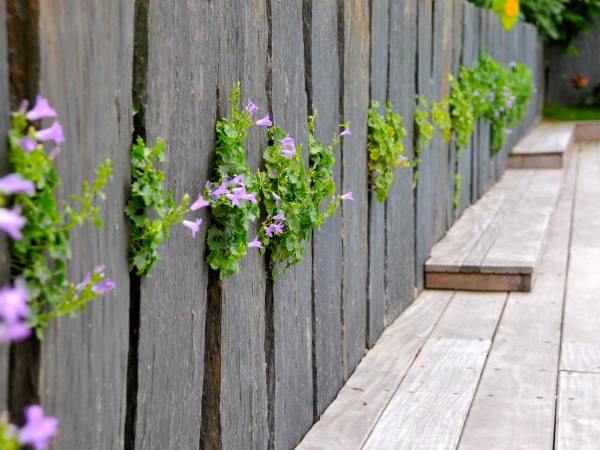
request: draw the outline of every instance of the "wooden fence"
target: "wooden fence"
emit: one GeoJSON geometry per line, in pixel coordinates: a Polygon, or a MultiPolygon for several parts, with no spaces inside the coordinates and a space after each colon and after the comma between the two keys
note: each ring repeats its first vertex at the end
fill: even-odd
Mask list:
{"type": "MultiPolygon", "coordinates": [[[[79,316],[52,321],[41,343],[33,340],[0,349],[0,407],[17,415],[26,403],[40,402],[48,414],[59,417],[61,431],[53,447],[66,449],[293,448],[323,412],[381,332],[413,301],[415,293],[423,289],[423,264],[433,246],[453,223],[454,174],[462,174],[461,212],[500,177],[507,164],[507,150],[490,159],[488,123],[479,122],[470,144],[458,160],[453,147],[436,137],[424,153],[416,190],[412,189],[412,168],[402,169],[385,205],[377,203],[367,187],[367,112],[371,98],[392,103],[409,130],[404,142],[411,158],[415,93],[436,100],[449,94],[448,74],[477,59],[485,46],[500,62],[523,61],[533,70],[540,93],[543,85],[542,47],[534,27],[521,23],[506,33],[496,15],[459,0],[310,0],[200,1],[155,1],[0,0],[0,134],[6,135],[9,106],[16,108],[19,98],[44,93],[59,112],[67,139],[57,163],[64,195],[76,191],[102,161],[111,157],[115,173],[101,211],[106,226],[99,231],[87,226],[72,235],[73,258],[68,274],[77,281],[94,265],[103,262],[118,287],[79,316]],[[334,177],[340,191],[353,190],[355,201],[347,203],[315,233],[302,262],[272,283],[266,282],[264,257],[252,250],[242,262],[240,273],[222,282],[205,265],[205,229],[192,241],[186,228],[175,226],[150,279],[129,276],[127,262],[129,224],[122,212],[130,190],[130,153],[134,106],[138,111],[135,127],[152,144],[159,136],[167,140],[166,180],[178,199],[186,192],[197,195],[208,177],[213,158],[216,119],[229,114],[229,90],[239,79],[244,99],[251,98],[306,149],[308,112],[319,109],[315,135],[327,142],[342,122],[351,121],[352,134],[337,150],[334,177]]],[[[264,130],[251,129],[246,154],[252,171],[260,167],[262,150],[267,144],[264,130]]],[[[539,115],[542,96],[535,95],[522,128],[527,129],[539,115]]],[[[0,254],[2,282],[7,280],[7,250],[3,240],[0,254]]],[[[7,172],[5,141],[0,139],[0,171],[7,172]]],[[[511,134],[508,145],[514,144],[524,130],[511,134]]]]}

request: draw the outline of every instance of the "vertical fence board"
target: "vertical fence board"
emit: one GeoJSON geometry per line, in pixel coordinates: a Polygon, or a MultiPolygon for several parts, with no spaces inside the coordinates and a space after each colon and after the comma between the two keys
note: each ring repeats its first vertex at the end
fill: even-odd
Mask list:
{"type": "MultiPolygon", "coordinates": [[[[432,140],[427,148],[421,150],[421,161],[418,166],[418,177],[415,195],[415,207],[416,213],[415,228],[416,250],[416,285],[419,292],[424,288],[424,264],[429,255],[430,250],[433,244],[433,240],[435,221],[435,202],[434,198],[435,168],[432,148],[434,141],[432,140]]],[[[429,101],[431,96],[432,35],[432,0],[419,0],[417,8],[417,93],[429,101]]]]}
{"type": "MultiPolygon", "coordinates": [[[[448,75],[451,69],[452,51],[452,1],[444,0],[434,0],[433,7],[433,53],[432,68],[433,92],[430,100],[438,102],[449,95],[449,84],[448,75]]],[[[440,130],[436,127],[436,131],[429,148],[429,152],[434,164],[434,169],[432,173],[434,185],[434,197],[430,199],[435,209],[434,215],[435,219],[434,232],[432,243],[436,243],[445,234],[448,225],[447,212],[451,199],[448,194],[453,189],[448,189],[448,176],[450,172],[450,161],[451,157],[449,144],[443,141],[440,130]]]]}
{"type": "MultiPolygon", "coordinates": [[[[456,14],[461,18],[462,22],[462,54],[460,62],[463,66],[468,66],[474,62],[476,58],[476,27],[475,8],[472,4],[458,0],[459,6],[457,6],[456,14]]],[[[465,209],[471,204],[471,189],[473,165],[473,134],[467,146],[462,151],[461,156],[457,155],[457,174],[462,177],[461,183],[460,204],[456,216],[460,216],[465,209]]]]}
{"type": "MultiPolygon", "coordinates": [[[[342,295],[341,291],[342,265],[342,212],[338,209],[333,216],[327,219],[318,230],[313,231],[313,320],[314,330],[313,378],[315,393],[315,401],[314,410],[316,417],[323,413],[336,396],[342,386],[342,325],[341,321],[342,295]]],[[[316,121],[314,135],[325,144],[329,143],[334,133],[340,134],[339,121],[340,74],[339,70],[337,2],[334,0],[312,1],[312,9],[304,20],[310,20],[310,55],[311,73],[309,82],[311,95],[309,109],[315,107],[320,113],[316,121]]],[[[333,178],[338,192],[342,189],[341,180],[341,154],[339,145],[334,148],[335,162],[333,168],[333,178]]]]}
{"type": "Polygon", "coordinates": [[[343,277],[344,377],[348,378],[363,357],[366,340],[365,327],[368,264],[365,257],[368,253],[367,242],[364,233],[368,225],[367,160],[366,153],[368,96],[370,32],[369,27],[369,9],[367,0],[358,0],[354,2],[343,2],[343,67],[342,108],[343,122],[350,121],[353,132],[352,138],[344,141],[342,149],[343,166],[342,178],[343,192],[352,191],[355,201],[347,201],[342,204],[343,222],[343,252],[344,258],[343,277]]]}
{"type": "Polygon", "coordinates": [[[105,264],[107,274],[117,285],[113,291],[92,302],[87,310],[77,318],[61,318],[51,322],[41,344],[40,398],[46,413],[60,418],[61,432],[53,444],[58,448],[123,448],[125,416],[126,367],[128,343],[129,281],[127,265],[128,228],[123,211],[126,200],[125,193],[130,181],[129,147],[131,142],[131,72],[133,5],[110,2],[95,5],[66,0],[40,3],[41,49],[41,92],[49,97],[51,103],[59,113],[66,139],[56,163],[61,182],[59,197],[68,200],[71,193],[81,193],[82,180],[94,180],[96,167],[107,158],[112,159],[113,179],[105,189],[108,200],[100,204],[104,227],[101,231],[89,224],[71,231],[72,258],[68,270],[69,279],[77,282],[97,264],[105,264]]]}
{"type": "MultiPolygon", "coordinates": [[[[385,219],[385,204],[376,201],[376,191],[369,192],[369,263],[367,325],[367,340],[368,348],[372,347],[384,328],[385,300],[385,288],[384,284],[385,268],[385,240],[386,236],[385,219]]],[[[389,4],[387,0],[380,0],[371,4],[371,19],[370,93],[371,99],[380,102],[379,113],[384,115],[387,100],[388,66],[389,4]]]]}
{"type": "MultiPolygon", "coordinates": [[[[475,203],[479,197],[479,189],[480,177],[479,164],[480,157],[479,157],[481,142],[481,119],[475,122],[473,133],[470,140],[471,144],[471,175],[470,192],[471,204],[475,203]]],[[[481,15],[478,8],[468,3],[465,5],[467,12],[470,8],[473,19],[472,22],[472,31],[473,61],[477,61],[481,54],[482,49],[481,40],[481,30],[482,24],[481,15]]]]}
{"type": "MultiPolygon", "coordinates": [[[[8,171],[7,139],[5,138],[10,127],[9,105],[8,58],[7,40],[6,19],[6,5],[4,0],[0,0],[0,138],[0,178],[5,175],[8,171]]],[[[9,344],[4,343],[0,343],[0,413],[6,410],[7,406],[9,357],[9,344]]],[[[9,254],[7,238],[5,233],[0,234],[0,288],[9,282],[9,254]]]]}
{"type": "MultiPolygon", "coordinates": [[[[162,259],[153,269],[151,278],[142,279],[140,309],[139,352],[136,434],[135,448],[195,448],[199,447],[204,363],[204,330],[208,274],[204,256],[206,226],[202,227],[195,240],[191,238],[190,231],[181,226],[174,226],[169,239],[161,247],[162,259]]],[[[167,141],[165,172],[165,185],[173,190],[177,201],[187,192],[196,196],[208,178],[214,143],[216,92],[217,19],[213,12],[214,3],[179,2],[173,5],[158,1],[150,1],[148,17],[148,49],[145,124],[148,143],[152,145],[159,136],[167,141]]],[[[190,218],[202,217],[207,224],[207,212],[199,209],[190,218]]]]}
{"type": "MultiPolygon", "coordinates": [[[[275,395],[274,416],[275,448],[290,448],[298,444],[312,424],[313,415],[312,356],[311,287],[311,248],[307,246],[302,263],[287,270],[286,275],[279,275],[273,287],[275,347],[275,395]]],[[[304,57],[302,11],[303,0],[294,0],[285,4],[275,1],[271,1],[272,21],[272,71],[272,98],[274,122],[287,131],[295,140],[297,145],[303,144],[303,157],[308,160],[306,114],[307,108],[304,78],[304,57]]]]}
{"type": "MultiPolygon", "coordinates": [[[[489,176],[490,146],[490,123],[486,120],[482,118],[478,120],[478,142],[476,150],[477,154],[477,160],[474,166],[478,173],[477,178],[477,188],[474,195],[473,202],[480,198],[487,189],[489,185],[489,176]]],[[[479,35],[479,57],[489,44],[489,35],[490,29],[489,24],[491,11],[483,9],[479,9],[480,20],[479,35]]]]}
{"type": "MultiPolygon", "coordinates": [[[[220,392],[222,443],[223,449],[266,448],[268,443],[267,402],[265,358],[265,292],[264,259],[258,250],[250,248],[240,264],[240,272],[222,282],[222,296],[220,376],[221,385],[220,392]]],[[[219,52],[218,83],[220,95],[218,105],[221,116],[228,117],[231,113],[229,98],[230,91],[237,81],[241,82],[242,95],[241,106],[246,107],[248,97],[261,109],[255,114],[257,119],[267,113],[268,106],[265,85],[266,79],[265,64],[267,57],[267,34],[261,31],[267,29],[266,3],[244,3],[233,9],[228,1],[221,1],[218,5],[219,52]]],[[[267,134],[264,128],[255,126],[249,129],[246,144],[246,160],[251,170],[256,171],[262,164],[262,150],[267,146],[267,134]]],[[[258,223],[250,226],[248,241],[256,237],[258,223]]]]}
{"type": "Polygon", "coordinates": [[[391,187],[386,206],[386,306],[385,325],[391,324],[398,315],[411,304],[414,298],[415,272],[414,196],[412,190],[413,173],[412,169],[414,132],[412,124],[415,106],[416,41],[415,39],[417,28],[416,3],[411,0],[394,1],[391,2],[390,17],[390,29],[389,80],[388,97],[396,112],[402,115],[407,134],[403,141],[405,155],[411,162],[411,167],[400,167],[397,173],[397,183],[391,187]]]}

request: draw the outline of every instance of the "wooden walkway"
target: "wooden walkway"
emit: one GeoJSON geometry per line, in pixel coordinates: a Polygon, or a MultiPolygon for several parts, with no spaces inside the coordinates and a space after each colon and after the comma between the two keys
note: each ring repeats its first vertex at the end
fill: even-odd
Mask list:
{"type": "Polygon", "coordinates": [[[333,403],[322,416],[298,448],[303,449],[594,449],[600,448],[600,142],[577,143],[565,167],[565,177],[550,226],[535,284],[531,292],[479,292],[426,290],[384,333],[375,346],[365,357],[333,403]]]}

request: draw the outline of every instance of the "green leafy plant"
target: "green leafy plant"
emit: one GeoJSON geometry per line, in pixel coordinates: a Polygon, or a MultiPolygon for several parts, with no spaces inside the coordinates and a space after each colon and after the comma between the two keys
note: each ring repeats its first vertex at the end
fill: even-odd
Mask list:
{"type": "Polygon", "coordinates": [[[449,98],[442,98],[439,102],[433,101],[431,103],[431,118],[433,122],[437,125],[440,130],[442,134],[442,139],[446,142],[451,141],[452,137],[452,130],[453,126],[449,109],[449,98]]]}
{"type": "Polygon", "coordinates": [[[459,156],[463,149],[468,145],[470,137],[473,132],[475,125],[475,118],[472,104],[473,100],[472,93],[472,88],[469,82],[469,78],[466,71],[460,69],[457,81],[450,74],[451,88],[451,92],[449,101],[450,107],[451,125],[455,135],[456,143],[456,150],[459,156]]]}
{"type": "Polygon", "coordinates": [[[414,135],[413,184],[413,189],[416,187],[418,178],[418,167],[421,160],[422,151],[426,148],[435,133],[435,129],[428,119],[429,116],[427,100],[422,96],[417,96],[418,103],[417,104],[414,115],[414,135]]]}
{"type": "Polygon", "coordinates": [[[240,98],[240,85],[238,82],[231,92],[231,119],[220,119],[216,125],[217,141],[215,151],[215,161],[210,181],[205,188],[203,198],[210,203],[211,223],[207,236],[207,241],[209,253],[206,259],[212,268],[220,271],[220,278],[223,279],[239,271],[239,261],[245,256],[248,245],[247,235],[250,223],[257,218],[259,211],[257,203],[259,200],[255,177],[250,171],[245,159],[244,142],[247,136],[247,131],[254,123],[251,118],[250,106],[239,112],[240,98]]]}
{"type": "Polygon", "coordinates": [[[333,196],[323,211],[322,202],[335,192],[332,169],[335,161],[333,149],[339,142],[339,136],[334,136],[331,144],[326,146],[313,138],[314,120],[318,114],[313,115],[308,119],[309,168],[306,172],[305,162],[301,154],[301,145],[296,147],[294,140],[279,127],[274,126],[269,129],[270,144],[263,152],[266,170],[257,174],[260,191],[264,200],[267,217],[263,222],[258,237],[264,246],[262,251],[270,253],[269,274],[273,281],[276,277],[278,265],[282,265],[284,270],[301,262],[305,247],[303,242],[310,241],[312,231],[315,226],[320,226],[325,219],[332,215],[342,200],[348,199],[353,200],[351,191],[344,195],[333,196]]]}
{"type": "Polygon", "coordinates": [[[9,131],[9,158],[12,169],[24,179],[34,183],[35,189],[28,193],[20,192],[11,197],[11,201],[25,222],[20,231],[21,236],[14,236],[10,243],[10,269],[13,278],[22,277],[26,286],[29,311],[28,326],[35,329],[38,337],[42,338],[43,330],[50,319],[65,315],[74,315],[85,308],[88,301],[114,288],[114,283],[105,276],[103,267],[98,267],[87,274],[84,280],[76,285],[68,281],[66,276],[67,262],[72,256],[69,234],[73,228],[86,222],[91,222],[99,228],[103,225],[99,213],[99,208],[93,204],[97,197],[104,199],[103,189],[112,174],[110,159],[98,167],[94,184],[83,183],[82,194],[71,196],[74,206],[64,201],[60,210],[55,199],[55,192],[60,180],[52,162],[59,152],[57,147],[49,153],[45,152],[40,142],[53,140],[57,145],[63,142],[62,128],[57,120],[48,129],[38,130],[28,122],[44,117],[56,117],[56,112],[50,108],[46,99],[38,96],[35,108],[26,113],[26,107],[12,114],[12,127],[9,131]]]}
{"type": "Polygon", "coordinates": [[[169,227],[182,221],[182,216],[190,210],[186,207],[190,197],[186,194],[179,205],[173,201],[173,191],[169,189],[166,199],[164,193],[164,172],[155,167],[156,160],[161,163],[165,161],[165,153],[166,145],[164,139],[158,138],[155,147],[147,147],[140,136],[132,147],[131,163],[132,167],[132,188],[131,197],[125,208],[125,213],[131,222],[129,261],[130,270],[136,270],[136,275],[149,275],[153,265],[160,260],[159,248],[162,241],[169,237],[169,227]]]}
{"type": "Polygon", "coordinates": [[[382,202],[387,198],[390,186],[396,183],[396,177],[393,171],[401,165],[410,166],[408,159],[403,156],[404,150],[402,139],[406,136],[406,131],[402,123],[402,116],[394,112],[390,103],[386,103],[385,117],[376,111],[380,106],[379,102],[372,100],[372,106],[368,112],[368,140],[369,160],[368,165],[369,169],[370,183],[375,191],[377,201],[382,202]]]}
{"type": "Polygon", "coordinates": [[[463,178],[460,174],[455,174],[454,181],[454,198],[453,196],[454,212],[456,216],[460,210],[461,202],[462,182],[463,178]]]}

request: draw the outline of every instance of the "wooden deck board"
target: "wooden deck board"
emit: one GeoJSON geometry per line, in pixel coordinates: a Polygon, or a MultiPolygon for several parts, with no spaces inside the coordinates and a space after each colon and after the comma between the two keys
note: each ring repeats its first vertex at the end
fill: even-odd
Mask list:
{"type": "Polygon", "coordinates": [[[561,372],[559,378],[559,390],[556,427],[556,449],[596,449],[600,440],[600,374],[591,373],[561,372]]]}
{"type": "Polygon", "coordinates": [[[563,122],[559,123],[553,122],[540,122],[537,126],[520,141],[513,149],[511,153],[515,155],[524,154],[547,153],[558,153],[565,152],[568,148],[570,143],[573,138],[573,134],[575,130],[575,125],[571,122],[563,122]]]}
{"type": "Polygon", "coordinates": [[[462,292],[456,294],[434,329],[432,334],[374,429],[366,444],[364,449],[431,448],[455,448],[484,364],[490,344],[506,298],[506,293],[470,293],[462,292]]]}
{"type": "Polygon", "coordinates": [[[464,449],[494,448],[499,449],[532,448],[552,448],[554,431],[554,416],[564,288],[566,279],[569,236],[571,228],[571,215],[575,176],[575,164],[570,164],[555,216],[551,224],[548,240],[554,244],[545,249],[535,289],[529,294],[511,293],[496,335],[458,447],[464,449]]]}
{"type": "Polygon", "coordinates": [[[579,171],[573,219],[573,226],[566,296],[561,363],[561,370],[569,370],[591,372],[600,372],[600,335],[598,331],[598,319],[600,315],[600,303],[597,298],[600,287],[599,262],[600,258],[600,237],[598,233],[600,226],[600,143],[581,143],[579,155],[579,171]]]}
{"type": "Polygon", "coordinates": [[[357,449],[361,448],[398,386],[401,382],[432,329],[454,294],[448,291],[425,291],[382,335],[373,349],[369,351],[345,386],[341,390],[336,399],[325,412],[304,439],[297,449],[357,449]]]}

